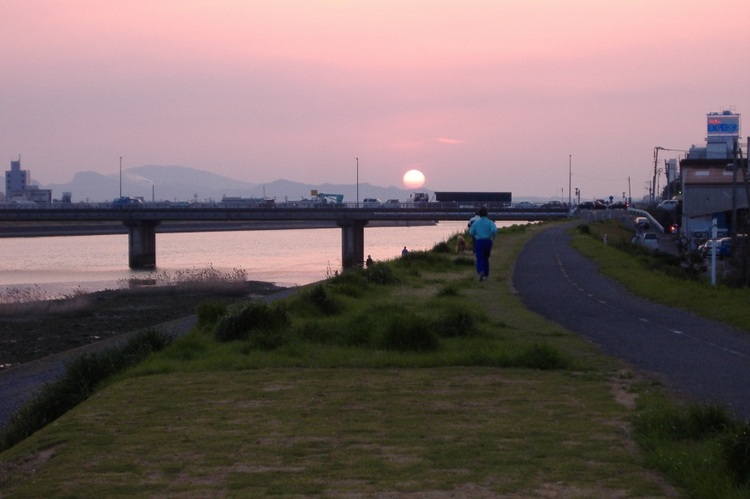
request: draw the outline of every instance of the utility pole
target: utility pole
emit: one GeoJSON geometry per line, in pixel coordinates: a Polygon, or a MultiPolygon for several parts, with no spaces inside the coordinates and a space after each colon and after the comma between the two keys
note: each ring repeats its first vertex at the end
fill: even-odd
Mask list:
{"type": "Polygon", "coordinates": [[[119,161],[119,197],[122,197],[122,156],[120,156],[119,161]]]}
{"type": "Polygon", "coordinates": [[[656,198],[656,189],[658,162],[658,151],[664,148],[657,146],[654,149],[654,168],[652,184],[650,196],[650,205],[654,205],[656,198]]]}
{"type": "Polygon", "coordinates": [[[572,175],[572,155],[569,155],[569,179],[568,194],[569,192],[568,209],[570,210],[572,204],[571,201],[571,195],[572,175]]]}
{"type": "Polygon", "coordinates": [[[358,156],[356,159],[356,207],[359,207],[359,173],[358,160],[358,156]]]}
{"type": "Polygon", "coordinates": [[[732,196],[732,223],[730,236],[734,237],[737,233],[737,192],[736,188],[737,188],[738,152],[738,136],[733,141],[733,161],[732,165],[733,173],[732,196]]]}

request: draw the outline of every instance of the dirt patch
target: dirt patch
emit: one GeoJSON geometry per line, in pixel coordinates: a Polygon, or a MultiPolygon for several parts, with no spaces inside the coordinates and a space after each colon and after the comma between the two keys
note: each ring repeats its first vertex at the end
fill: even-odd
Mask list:
{"type": "Polygon", "coordinates": [[[151,327],[194,314],[197,306],[205,301],[230,304],[277,292],[283,289],[273,284],[249,280],[245,288],[228,293],[224,290],[171,288],[163,287],[103,291],[75,297],[68,300],[27,303],[13,306],[4,305],[0,309],[0,369],[3,369],[130,332],[151,327]]]}

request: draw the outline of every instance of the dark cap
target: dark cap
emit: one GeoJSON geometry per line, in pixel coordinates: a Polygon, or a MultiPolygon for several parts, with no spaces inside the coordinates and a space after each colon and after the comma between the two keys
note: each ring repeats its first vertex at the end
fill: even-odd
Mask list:
{"type": "Polygon", "coordinates": [[[478,215],[484,217],[485,217],[488,215],[488,211],[486,206],[481,206],[478,211],[478,215]]]}

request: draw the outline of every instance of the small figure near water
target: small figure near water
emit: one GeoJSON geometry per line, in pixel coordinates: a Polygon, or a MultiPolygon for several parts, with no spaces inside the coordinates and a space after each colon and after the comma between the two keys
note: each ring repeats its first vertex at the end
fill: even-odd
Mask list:
{"type": "Polygon", "coordinates": [[[368,266],[368,268],[372,266],[374,262],[370,255],[368,255],[365,264],[367,268],[368,266]]]}
{"type": "Polygon", "coordinates": [[[408,253],[407,247],[405,245],[404,247],[401,254],[402,254],[402,257],[407,255],[408,253]]]}
{"type": "Polygon", "coordinates": [[[457,254],[464,254],[464,253],[466,249],[466,242],[462,235],[458,235],[457,238],[456,246],[456,250],[457,254]]]}

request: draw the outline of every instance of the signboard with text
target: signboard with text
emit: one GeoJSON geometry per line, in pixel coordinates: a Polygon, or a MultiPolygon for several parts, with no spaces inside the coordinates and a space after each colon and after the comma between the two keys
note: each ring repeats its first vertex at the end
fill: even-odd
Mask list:
{"type": "Polygon", "coordinates": [[[740,125],[739,120],[740,116],[737,114],[725,114],[711,114],[707,115],[707,131],[709,136],[731,136],[738,137],[740,133],[740,125]]]}

